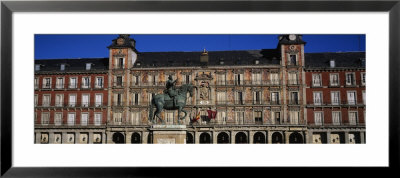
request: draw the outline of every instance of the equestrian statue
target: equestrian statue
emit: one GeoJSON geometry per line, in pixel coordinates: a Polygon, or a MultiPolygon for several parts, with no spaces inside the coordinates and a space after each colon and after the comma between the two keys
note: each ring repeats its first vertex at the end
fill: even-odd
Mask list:
{"type": "Polygon", "coordinates": [[[170,110],[178,110],[178,124],[180,124],[180,120],[182,120],[187,116],[187,112],[182,109],[186,106],[187,94],[189,92],[191,98],[193,95],[193,90],[194,86],[190,84],[185,84],[176,89],[175,85],[177,80],[173,81],[171,75],[170,75],[167,82],[166,83],[166,89],[164,90],[164,94],[158,94],[153,97],[150,104],[149,115],[149,119],[153,122],[151,123],[156,124],[157,122],[155,118],[156,117],[161,120],[162,124],[165,124],[165,121],[161,118],[160,114],[163,109],[170,110]],[[185,112],[183,117],[179,117],[181,113],[181,112],[185,112]],[[154,112],[152,107],[156,107],[156,111],[154,112]]]}

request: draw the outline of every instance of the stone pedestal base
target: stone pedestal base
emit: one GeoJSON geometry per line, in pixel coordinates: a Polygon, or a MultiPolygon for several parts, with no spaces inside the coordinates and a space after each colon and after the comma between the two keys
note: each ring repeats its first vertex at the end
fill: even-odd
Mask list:
{"type": "Polygon", "coordinates": [[[187,128],[186,130],[186,125],[153,125],[150,129],[150,130],[152,134],[152,138],[153,144],[186,144],[186,134],[187,128]]]}

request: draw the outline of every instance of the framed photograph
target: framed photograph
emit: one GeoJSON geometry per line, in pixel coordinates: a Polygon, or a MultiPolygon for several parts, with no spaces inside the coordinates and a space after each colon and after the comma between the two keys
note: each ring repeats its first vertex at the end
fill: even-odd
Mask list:
{"type": "MultiPolygon", "coordinates": [[[[178,167],[185,167],[187,172],[196,171],[195,167],[226,167],[230,168],[243,167],[398,167],[398,116],[399,80],[395,73],[399,68],[399,59],[400,1],[203,1],[81,1],[3,1],[1,8],[1,176],[46,177],[52,176],[97,177],[158,176],[175,175],[178,167]],[[168,47],[177,46],[184,52],[157,52],[144,52],[140,48],[153,39],[165,39],[157,45],[168,47]],[[351,38],[352,42],[344,40],[338,44],[343,46],[339,50],[321,53],[310,53],[305,45],[312,46],[316,40],[320,46],[334,46],[337,41],[351,38]],[[249,37],[256,38],[263,43],[273,43],[269,49],[235,49],[232,45],[252,45],[249,37]],[[64,60],[47,59],[38,55],[59,53],[64,60]],[[102,46],[87,44],[88,37],[101,40],[102,46]],[[230,42],[228,50],[208,46],[223,46],[223,38],[230,42]],[[78,47],[90,56],[81,56],[77,49],[69,49],[66,45],[78,47]],[[203,45],[194,50],[183,48],[196,43],[203,45]],[[344,48],[351,43],[359,43],[351,50],[344,48]],[[97,57],[93,51],[107,51],[97,57]]],[[[148,44],[153,49],[156,45],[148,44]]]]}

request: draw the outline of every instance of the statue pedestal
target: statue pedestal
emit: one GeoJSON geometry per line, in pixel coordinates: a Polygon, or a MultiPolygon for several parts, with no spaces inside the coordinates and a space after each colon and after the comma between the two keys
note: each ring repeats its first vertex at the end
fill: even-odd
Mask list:
{"type": "Polygon", "coordinates": [[[187,128],[186,130],[186,125],[152,125],[151,129],[150,130],[152,134],[152,138],[153,144],[186,144],[186,134],[187,128]]]}

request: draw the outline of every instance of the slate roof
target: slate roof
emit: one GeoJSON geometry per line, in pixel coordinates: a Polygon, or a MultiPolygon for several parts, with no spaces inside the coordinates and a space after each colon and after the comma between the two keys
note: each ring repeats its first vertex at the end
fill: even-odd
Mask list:
{"type": "Polygon", "coordinates": [[[87,71],[86,68],[86,63],[92,63],[90,72],[91,71],[108,70],[108,67],[109,63],[108,58],[80,58],[76,59],[49,59],[35,60],[35,65],[40,63],[40,71],[36,71],[38,72],[43,71],[61,71],[60,68],[61,64],[66,64],[65,69],[66,72],[73,71],[87,71]]]}
{"type": "Polygon", "coordinates": [[[365,68],[365,52],[335,52],[337,53],[331,52],[325,52],[323,53],[305,53],[305,67],[306,69],[317,68],[330,68],[330,60],[334,58],[335,62],[336,68],[365,68]]]}

